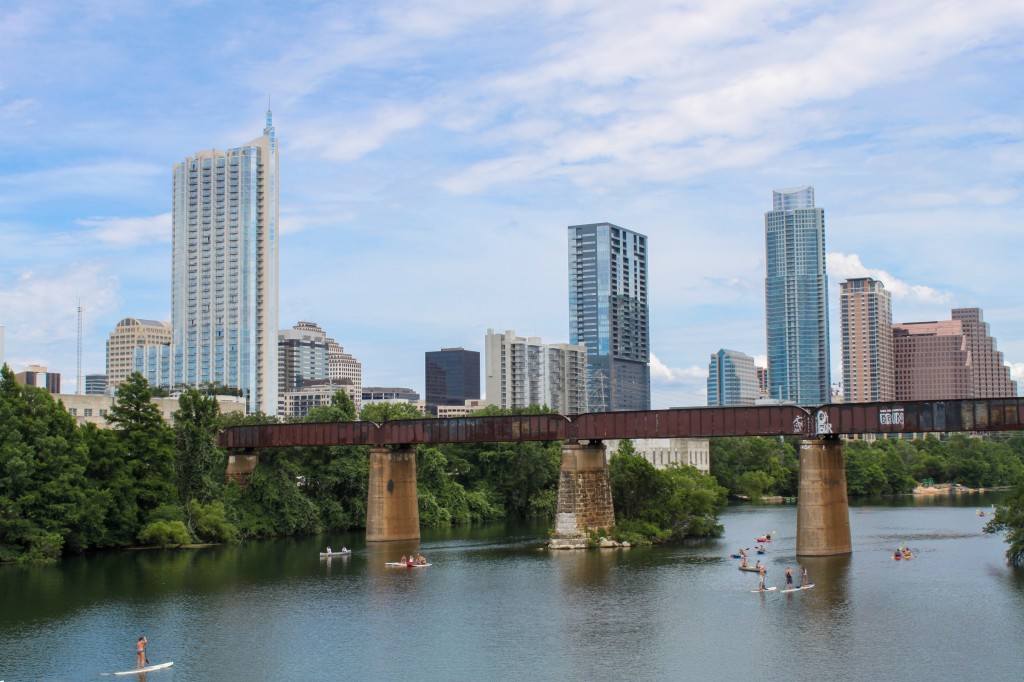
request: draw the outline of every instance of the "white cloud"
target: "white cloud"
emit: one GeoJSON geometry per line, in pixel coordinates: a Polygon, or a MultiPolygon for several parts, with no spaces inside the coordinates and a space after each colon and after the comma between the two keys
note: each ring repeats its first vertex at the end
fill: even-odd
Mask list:
{"type": "Polygon", "coordinates": [[[949,302],[952,298],[952,293],[940,291],[928,286],[911,284],[902,281],[883,270],[877,269],[870,269],[864,266],[858,254],[828,253],[826,257],[827,269],[831,277],[837,280],[843,280],[853,278],[870,277],[882,282],[895,299],[904,299],[931,304],[943,304],[949,302]]]}
{"type": "Polygon", "coordinates": [[[100,217],[81,219],[75,222],[92,230],[94,238],[106,243],[117,246],[128,247],[156,242],[161,243],[169,243],[171,239],[171,213],[166,213],[155,216],[141,217],[100,217]]]}
{"type": "Polygon", "coordinates": [[[333,117],[302,121],[289,132],[290,148],[297,151],[308,151],[333,161],[352,162],[382,147],[393,135],[415,128],[423,122],[424,114],[419,108],[388,105],[373,112],[360,121],[340,120],[333,117]]]}

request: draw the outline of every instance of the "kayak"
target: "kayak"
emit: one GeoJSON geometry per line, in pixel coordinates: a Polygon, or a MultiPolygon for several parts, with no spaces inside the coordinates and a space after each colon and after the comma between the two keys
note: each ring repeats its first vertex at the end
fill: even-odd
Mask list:
{"type": "Polygon", "coordinates": [[[113,675],[123,676],[124,675],[132,675],[151,672],[171,667],[174,662],[168,662],[159,664],[152,665],[139,669],[117,672],[113,673],[113,675]]]}
{"type": "Polygon", "coordinates": [[[766,550],[757,549],[757,554],[762,555],[766,553],[766,550]]]}
{"type": "Polygon", "coordinates": [[[809,583],[809,584],[792,588],[782,590],[783,593],[794,592],[810,589],[814,587],[814,583],[809,583]]]}
{"type": "Polygon", "coordinates": [[[756,542],[763,543],[771,542],[772,540],[770,536],[765,536],[767,537],[760,537],[756,539],[756,542]]]}
{"type": "Polygon", "coordinates": [[[422,568],[432,566],[432,563],[421,564],[405,562],[386,562],[385,565],[391,567],[419,568],[422,568]]]}
{"type": "Polygon", "coordinates": [[[731,553],[730,558],[734,559],[738,559],[742,558],[742,555],[738,554],[732,554],[731,553]]]}
{"type": "Polygon", "coordinates": [[[327,552],[320,552],[319,555],[321,558],[334,557],[332,556],[346,555],[351,554],[351,550],[341,550],[337,551],[333,551],[329,553],[327,552]]]}

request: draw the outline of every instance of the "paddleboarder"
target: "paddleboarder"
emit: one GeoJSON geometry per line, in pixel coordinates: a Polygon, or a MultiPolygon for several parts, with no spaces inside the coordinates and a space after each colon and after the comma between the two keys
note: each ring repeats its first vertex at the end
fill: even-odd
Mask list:
{"type": "Polygon", "coordinates": [[[793,586],[793,573],[792,568],[787,566],[785,573],[786,589],[791,589],[793,586]]]}
{"type": "Polygon", "coordinates": [[[146,654],[146,648],[148,641],[145,636],[139,636],[137,643],[137,669],[142,669],[148,662],[146,654]]]}
{"type": "Polygon", "coordinates": [[[809,582],[808,574],[806,566],[802,564],[801,569],[801,587],[806,586],[809,582]]]}

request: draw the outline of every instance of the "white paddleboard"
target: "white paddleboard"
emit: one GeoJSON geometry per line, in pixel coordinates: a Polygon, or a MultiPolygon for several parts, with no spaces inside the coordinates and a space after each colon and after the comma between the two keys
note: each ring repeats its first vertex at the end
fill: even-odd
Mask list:
{"type": "Polygon", "coordinates": [[[140,669],[112,673],[114,675],[122,676],[125,675],[131,675],[151,672],[171,667],[173,662],[160,663],[162,664],[151,665],[140,669]]]}
{"type": "Polygon", "coordinates": [[[762,590],[758,589],[754,590],[749,591],[755,593],[760,593],[771,592],[777,590],[778,588],[773,586],[773,587],[766,588],[762,590]]]}
{"type": "Polygon", "coordinates": [[[783,593],[796,592],[813,588],[815,583],[810,583],[803,586],[782,590],[783,593]]]}

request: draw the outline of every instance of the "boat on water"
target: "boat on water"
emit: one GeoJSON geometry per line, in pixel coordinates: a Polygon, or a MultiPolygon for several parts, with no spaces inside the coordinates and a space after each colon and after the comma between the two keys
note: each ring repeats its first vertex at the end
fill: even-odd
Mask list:
{"type": "Polygon", "coordinates": [[[111,674],[118,676],[143,674],[168,668],[172,666],[174,662],[170,661],[163,663],[147,666],[143,668],[126,671],[115,672],[111,674]]]}
{"type": "Polygon", "coordinates": [[[320,552],[319,555],[322,558],[326,558],[331,557],[351,554],[351,549],[344,549],[342,550],[327,552],[320,552]]]}
{"type": "Polygon", "coordinates": [[[414,562],[386,562],[385,565],[390,567],[411,568],[422,568],[432,566],[431,562],[422,564],[414,562]]]}
{"type": "Polygon", "coordinates": [[[761,567],[754,566],[738,566],[739,571],[755,572],[759,572],[761,567]]]}

